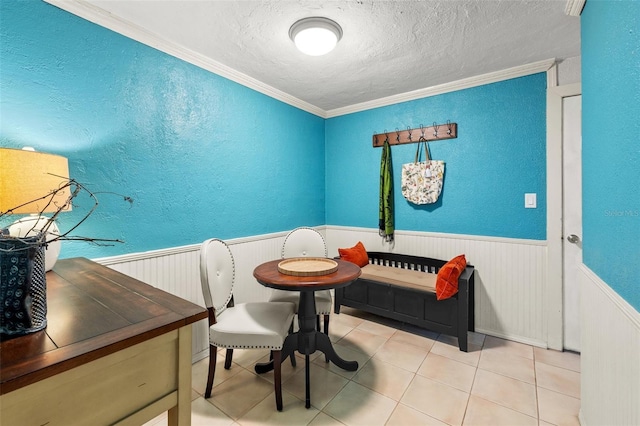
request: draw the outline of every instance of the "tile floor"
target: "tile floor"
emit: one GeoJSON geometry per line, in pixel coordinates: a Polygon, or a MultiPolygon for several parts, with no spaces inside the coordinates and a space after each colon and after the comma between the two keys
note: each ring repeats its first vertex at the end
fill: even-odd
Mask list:
{"type": "MultiPolygon", "coordinates": [[[[231,370],[223,370],[224,353],[219,354],[212,397],[204,400],[208,358],[193,365],[192,425],[248,425],[263,424],[286,425],[385,425],[389,426],[436,425],[577,425],[580,405],[580,356],[573,353],[552,351],[471,332],[469,353],[459,351],[456,338],[440,335],[347,308],[339,315],[331,315],[330,337],[337,352],[345,359],[358,361],[359,369],[355,372],[344,371],[332,364],[326,364],[318,352],[311,356],[311,409],[304,409],[304,358],[298,357],[297,367],[293,368],[288,361],[283,364],[282,373],[284,410],[276,412],[271,373],[259,376],[253,372],[254,363],[268,359],[268,351],[236,349],[231,370]]],[[[146,426],[167,424],[165,414],[149,422],[146,426]]]]}

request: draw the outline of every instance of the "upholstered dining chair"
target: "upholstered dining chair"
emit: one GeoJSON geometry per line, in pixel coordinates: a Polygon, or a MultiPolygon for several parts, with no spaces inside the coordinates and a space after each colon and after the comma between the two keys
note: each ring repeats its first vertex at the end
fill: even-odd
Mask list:
{"type": "MultiPolygon", "coordinates": [[[[299,227],[289,232],[285,238],[282,248],[281,258],[302,257],[327,257],[327,250],[325,241],[322,235],[315,229],[308,227],[299,227]]],[[[328,335],[329,323],[330,315],[332,307],[332,300],[330,290],[315,291],[315,298],[317,317],[316,319],[318,332],[320,329],[320,315],[323,315],[324,323],[324,333],[328,335]]],[[[295,303],[297,311],[299,300],[299,293],[273,289],[269,300],[273,302],[280,301],[278,302],[286,301],[295,303]]]]}
{"type": "Polygon", "coordinates": [[[209,313],[209,362],[208,377],[205,394],[205,398],[210,398],[214,379],[218,347],[226,348],[226,354],[224,368],[229,369],[232,363],[233,349],[270,349],[274,364],[274,384],[277,410],[282,411],[281,370],[281,350],[295,313],[295,304],[287,302],[259,302],[234,304],[233,295],[233,288],[235,280],[235,266],[232,253],[226,243],[218,239],[208,239],[202,243],[200,251],[200,268],[201,284],[206,307],[209,313]]]}

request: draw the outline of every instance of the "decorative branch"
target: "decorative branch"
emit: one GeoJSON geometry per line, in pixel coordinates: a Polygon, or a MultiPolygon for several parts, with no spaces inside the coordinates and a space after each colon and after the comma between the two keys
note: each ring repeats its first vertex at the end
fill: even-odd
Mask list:
{"type": "MultiPolygon", "coordinates": [[[[67,198],[65,202],[60,205],[56,205],[56,209],[51,217],[47,217],[44,226],[38,225],[38,221],[35,221],[33,226],[26,234],[36,233],[36,239],[33,237],[14,237],[10,236],[7,228],[1,230],[1,234],[3,238],[13,238],[23,242],[24,247],[18,248],[4,249],[0,248],[3,252],[24,250],[38,246],[46,245],[52,242],[61,240],[74,241],[82,241],[101,246],[105,246],[114,245],[108,243],[124,243],[119,239],[105,239],[69,235],[89,218],[97,208],[99,204],[98,200],[95,194],[89,190],[86,186],[73,179],[69,180],[56,189],[41,197],[27,202],[4,212],[0,212],[0,219],[16,214],[13,212],[23,206],[42,200],[48,200],[40,213],[41,218],[43,212],[51,206],[56,195],[68,189],[70,194],[67,198]],[[50,230],[59,214],[73,205],[73,200],[84,191],[93,201],[93,205],[85,215],[74,225],[64,233],[55,233],[50,230]],[[47,235],[54,237],[47,241],[47,235]]],[[[101,193],[117,195],[121,197],[132,206],[134,201],[131,197],[111,192],[101,192],[101,193]]]]}

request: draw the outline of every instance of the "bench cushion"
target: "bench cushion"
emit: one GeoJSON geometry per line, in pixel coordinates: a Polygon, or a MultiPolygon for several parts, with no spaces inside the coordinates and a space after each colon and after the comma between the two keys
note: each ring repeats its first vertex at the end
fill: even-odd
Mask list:
{"type": "Polygon", "coordinates": [[[361,268],[361,274],[360,279],[365,279],[378,282],[391,284],[399,286],[412,288],[435,293],[435,285],[437,278],[437,274],[427,273],[419,271],[397,268],[395,267],[369,264],[361,268]]]}

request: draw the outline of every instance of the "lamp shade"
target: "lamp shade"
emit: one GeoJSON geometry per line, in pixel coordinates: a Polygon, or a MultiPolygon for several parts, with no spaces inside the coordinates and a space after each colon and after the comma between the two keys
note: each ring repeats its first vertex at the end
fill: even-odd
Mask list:
{"type": "MultiPolygon", "coordinates": [[[[12,214],[26,214],[31,213],[54,212],[66,204],[70,195],[70,191],[68,187],[61,191],[53,192],[68,183],[69,179],[68,160],[62,156],[33,151],[7,148],[0,148],[0,213],[7,213],[10,209],[12,214]]],[[[71,210],[70,203],[62,210],[71,210]]]]}

